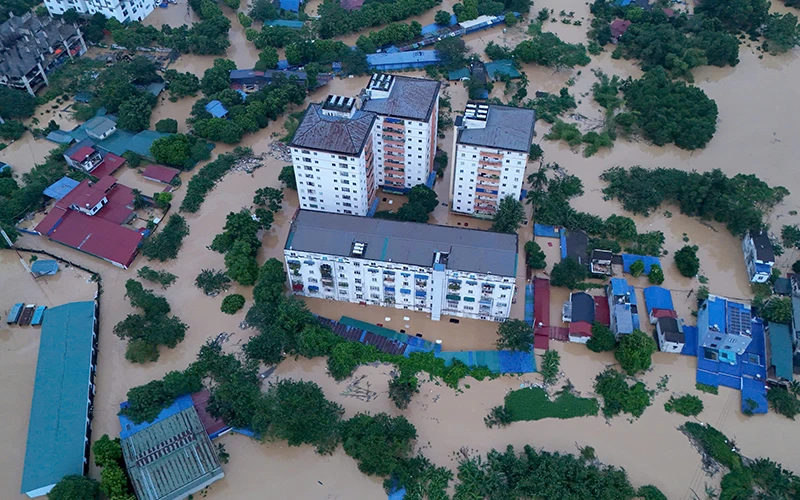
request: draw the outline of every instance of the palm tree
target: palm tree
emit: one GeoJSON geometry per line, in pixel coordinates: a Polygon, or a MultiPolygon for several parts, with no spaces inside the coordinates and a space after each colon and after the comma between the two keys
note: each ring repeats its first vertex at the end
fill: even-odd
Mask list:
{"type": "Polygon", "coordinates": [[[133,200],[133,205],[134,209],[140,209],[145,207],[146,203],[143,196],[141,191],[137,189],[132,189],[131,191],[134,197],[133,200]]]}
{"type": "Polygon", "coordinates": [[[541,163],[539,167],[536,172],[532,173],[527,177],[527,181],[531,186],[532,191],[543,191],[546,186],[548,181],[547,177],[547,173],[550,168],[549,164],[541,163]]]}

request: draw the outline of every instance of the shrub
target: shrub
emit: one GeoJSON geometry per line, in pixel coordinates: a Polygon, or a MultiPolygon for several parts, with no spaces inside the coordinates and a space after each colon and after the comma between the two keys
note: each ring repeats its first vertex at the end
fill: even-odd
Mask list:
{"type": "Polygon", "coordinates": [[[696,383],[696,389],[699,391],[711,394],[717,395],[718,393],[718,387],[700,383],[696,383]]]}
{"type": "Polygon", "coordinates": [[[771,387],[767,392],[767,400],[771,408],[776,412],[792,420],[795,420],[795,416],[800,412],[800,401],[796,396],[785,389],[780,387],[771,387]]]}
{"type": "Polygon", "coordinates": [[[603,399],[603,413],[605,417],[610,418],[622,412],[628,413],[635,417],[641,416],[646,408],[652,404],[653,391],[649,391],[642,382],[636,382],[632,385],[628,384],[623,374],[609,367],[603,372],[597,375],[595,382],[595,390],[603,399]]]}
{"type": "Polygon", "coordinates": [[[652,264],[650,272],[648,275],[648,281],[652,284],[657,285],[661,285],[664,280],[664,276],[662,268],[656,264],[652,264]]]}
{"type": "Polygon", "coordinates": [[[177,133],[178,128],[178,124],[177,120],[170,118],[167,118],[160,120],[156,123],[155,128],[157,132],[173,134],[177,133]]]}
{"type": "Polygon", "coordinates": [[[740,469],[742,465],[741,457],[735,450],[735,444],[722,433],[710,425],[691,422],[687,422],[678,429],[680,430],[696,443],[699,448],[717,462],[731,469],[740,469]]]}
{"type": "Polygon", "coordinates": [[[630,267],[630,272],[633,277],[639,277],[644,272],[645,268],[644,262],[640,259],[632,263],[630,267]]]}
{"type": "Polygon", "coordinates": [[[704,407],[702,401],[699,397],[691,395],[686,395],[676,398],[672,395],[669,400],[664,406],[666,411],[671,413],[676,412],[685,416],[695,416],[702,412],[704,407]]]}
{"type": "Polygon", "coordinates": [[[184,237],[189,234],[189,228],[184,218],[176,214],[172,214],[161,232],[150,236],[143,243],[141,249],[142,254],[151,260],[156,259],[162,262],[176,258],[181,247],[184,237]]]}
{"type": "Polygon", "coordinates": [[[148,281],[160,284],[165,289],[175,282],[177,278],[177,276],[166,271],[161,270],[161,271],[152,269],[147,266],[143,266],[137,273],[139,277],[148,281]]]}
{"type": "Polygon", "coordinates": [[[222,291],[226,291],[230,286],[231,280],[223,271],[212,269],[205,269],[196,277],[195,286],[199,288],[207,295],[212,297],[217,295],[222,291]]]}
{"type": "Polygon", "coordinates": [[[552,400],[544,389],[537,387],[526,388],[512,391],[505,396],[505,409],[511,421],[530,421],[551,418],[567,419],[585,416],[596,416],[599,411],[599,405],[597,399],[576,397],[571,391],[569,386],[564,386],[552,400]]]}
{"type": "Polygon", "coordinates": [[[221,312],[228,314],[233,314],[237,312],[243,308],[245,303],[245,297],[239,294],[233,294],[225,297],[222,302],[221,307],[221,312]]]}
{"type": "Polygon", "coordinates": [[[487,427],[491,428],[495,426],[504,427],[511,423],[513,421],[511,413],[505,406],[495,406],[485,418],[484,416],[484,422],[487,427]]]}
{"type": "Polygon", "coordinates": [[[636,495],[640,497],[644,500],[668,500],[667,496],[660,491],[656,486],[650,485],[646,485],[639,488],[636,495]]]}

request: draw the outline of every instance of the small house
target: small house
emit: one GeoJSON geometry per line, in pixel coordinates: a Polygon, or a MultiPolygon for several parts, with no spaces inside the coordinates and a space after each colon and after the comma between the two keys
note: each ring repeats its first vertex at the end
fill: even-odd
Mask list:
{"type": "Polygon", "coordinates": [[[791,382],[793,379],[793,353],[791,335],[789,325],[769,322],[767,326],[767,331],[769,338],[767,356],[769,360],[767,374],[768,380],[774,381],[780,383],[791,382]]]}
{"type": "Polygon", "coordinates": [[[651,286],[644,288],[643,293],[646,307],[648,314],[649,320],[651,324],[656,324],[659,318],[667,316],[675,318],[676,316],[670,290],[657,286],[651,286]]]}
{"type": "Polygon", "coordinates": [[[774,264],[774,251],[770,240],[766,232],[762,231],[756,233],[748,232],[741,243],[748,275],[750,282],[759,283],[764,283],[768,281],[771,275],[774,264]]]}
{"type": "Polygon", "coordinates": [[[680,353],[684,346],[685,340],[682,321],[672,317],[660,317],[656,323],[656,330],[660,352],[680,353]]]}
{"type": "Polygon", "coordinates": [[[68,165],[84,172],[90,173],[102,163],[103,159],[100,151],[94,148],[94,143],[88,139],[79,142],[66,150],[63,156],[68,165]]]}
{"type": "Polygon", "coordinates": [[[611,37],[613,42],[617,43],[619,39],[623,36],[631,25],[631,21],[627,20],[617,19],[610,24],[611,37]]]}
{"type": "Polygon", "coordinates": [[[595,249],[591,251],[590,260],[590,272],[593,274],[611,275],[612,271],[611,264],[613,255],[612,251],[595,249]]]}
{"type": "Polygon", "coordinates": [[[562,320],[569,323],[569,338],[571,342],[586,343],[591,336],[591,328],[595,318],[595,302],[592,296],[584,292],[579,292],[575,293],[571,293],[569,301],[565,302],[562,308],[562,320]]]}
{"type": "Polygon", "coordinates": [[[629,286],[626,280],[621,278],[612,278],[608,286],[606,291],[608,298],[610,317],[610,327],[613,333],[617,336],[631,334],[634,329],[638,327],[638,314],[633,287],[629,286]]]}
{"type": "Polygon", "coordinates": [[[153,165],[151,164],[146,167],[142,174],[145,179],[166,184],[171,184],[174,179],[179,175],[180,171],[176,169],[159,165],[153,165]]]}
{"type": "Polygon", "coordinates": [[[224,118],[228,114],[228,110],[224,106],[219,100],[213,100],[205,105],[205,110],[209,113],[215,118],[224,118]]]}
{"type": "Polygon", "coordinates": [[[588,247],[589,239],[586,233],[580,230],[576,230],[572,231],[568,231],[566,235],[566,249],[562,249],[562,258],[572,258],[579,262],[583,266],[588,267],[589,262],[588,255],[588,247]]]}
{"type": "Polygon", "coordinates": [[[105,116],[95,116],[86,122],[84,125],[87,135],[91,138],[98,140],[102,140],[107,138],[116,132],[117,128],[116,123],[112,120],[105,116]]]}

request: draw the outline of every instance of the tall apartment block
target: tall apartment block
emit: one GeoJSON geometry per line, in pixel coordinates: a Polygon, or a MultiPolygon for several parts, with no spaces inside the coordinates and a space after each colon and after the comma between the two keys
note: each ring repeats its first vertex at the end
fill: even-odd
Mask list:
{"type": "Polygon", "coordinates": [[[521,108],[469,102],[462,117],[457,117],[452,154],[450,206],[452,211],[484,218],[493,217],[501,200],[509,196],[519,199],[524,181],[526,164],[534,133],[535,111],[521,108]]]}
{"type": "Polygon", "coordinates": [[[63,14],[66,10],[74,9],[79,13],[85,14],[90,16],[99,12],[107,18],[113,18],[122,23],[140,21],[149,15],[155,8],[158,2],[155,0],[45,0],[45,6],[50,14],[55,15],[63,14]]]}
{"type": "Polygon", "coordinates": [[[298,295],[418,311],[429,313],[434,321],[445,315],[499,321],[507,320],[514,296],[517,265],[517,235],[453,227],[367,218],[300,210],[292,223],[284,250],[286,265],[292,291],[298,295]]]}
{"type": "Polygon", "coordinates": [[[355,98],[329,95],[323,103],[309,105],[289,145],[297,183],[299,201],[301,209],[365,216],[377,201],[377,184],[374,170],[373,137],[377,118],[374,113],[357,109],[355,98]]]}
{"type": "Polygon", "coordinates": [[[65,23],[61,20],[47,17],[41,18],[28,13],[22,16],[13,16],[0,25],[0,85],[26,91],[32,95],[42,87],[48,85],[48,73],[68,60],[83,55],[87,49],[80,30],[74,25],[65,23]]]}
{"type": "Polygon", "coordinates": [[[405,192],[416,185],[426,183],[433,170],[433,162],[437,145],[437,133],[438,103],[441,83],[437,81],[385,74],[374,74],[362,95],[362,110],[375,113],[378,117],[374,133],[376,164],[376,177],[378,184],[389,191],[405,192]]]}

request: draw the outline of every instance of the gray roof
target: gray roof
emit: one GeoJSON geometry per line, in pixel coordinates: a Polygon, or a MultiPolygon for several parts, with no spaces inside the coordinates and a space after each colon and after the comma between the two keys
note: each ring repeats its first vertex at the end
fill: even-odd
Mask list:
{"type": "Polygon", "coordinates": [[[371,98],[362,104],[362,109],[382,115],[419,121],[428,121],[438,99],[441,83],[437,81],[395,75],[395,80],[388,98],[379,99],[371,98]]]}
{"type": "Polygon", "coordinates": [[[116,129],[116,123],[112,120],[104,116],[96,116],[85,122],[84,127],[86,131],[90,136],[101,137],[112,129],[116,129]]]}
{"type": "Polygon", "coordinates": [[[464,272],[487,273],[503,276],[516,276],[517,246],[517,235],[454,227],[395,221],[321,212],[301,210],[292,225],[285,248],[301,251],[340,256],[350,256],[353,241],[367,244],[363,259],[426,267],[432,267],[435,251],[449,252],[447,268],[464,272]]]}
{"type": "Polygon", "coordinates": [[[86,422],[88,410],[87,396],[90,382],[95,308],[95,301],[69,303],[47,309],[43,321],[31,409],[21,489],[21,494],[55,484],[65,475],[82,475],[85,447],[86,422]]]}
{"type": "Polygon", "coordinates": [[[372,113],[358,110],[351,118],[323,115],[321,104],[310,104],[296,131],[290,146],[339,153],[347,155],[356,156],[360,154],[369,138],[376,115],[372,113]]]}
{"type": "Polygon", "coordinates": [[[463,129],[459,131],[458,143],[477,146],[481,146],[528,153],[532,142],[536,118],[534,110],[507,106],[489,105],[489,112],[485,128],[463,129]]]}
{"type": "MultiPolygon", "coordinates": [[[[792,319],[795,332],[800,332],[800,297],[792,296],[792,304],[793,314],[792,319]]],[[[800,333],[797,334],[800,335],[800,333]]]]}
{"type": "Polygon", "coordinates": [[[172,500],[185,498],[190,494],[208,485],[224,476],[217,454],[203,426],[195,408],[192,406],[127,437],[121,441],[122,449],[129,476],[138,500],[172,500]]]}
{"type": "Polygon", "coordinates": [[[685,340],[683,331],[676,319],[671,317],[660,317],[657,322],[658,329],[663,333],[666,341],[676,343],[684,343],[685,340]]]}
{"type": "Polygon", "coordinates": [[[593,323],[595,318],[595,306],[594,299],[588,294],[584,292],[571,293],[571,304],[572,308],[571,321],[576,322],[585,321],[583,322],[593,323]]]}
{"type": "Polygon", "coordinates": [[[629,304],[614,304],[611,314],[613,314],[616,319],[616,333],[623,334],[629,334],[633,332],[633,324],[631,308],[629,304]]]}
{"type": "Polygon", "coordinates": [[[22,77],[35,67],[41,56],[49,52],[50,47],[78,33],[77,29],[72,25],[48,17],[40,18],[30,14],[22,16],[15,16],[0,25],[0,75],[6,75],[16,78],[22,77]]]}
{"type": "Polygon", "coordinates": [[[766,232],[761,231],[757,234],[751,234],[756,252],[757,259],[764,263],[774,262],[774,250],[771,242],[766,232]]]}

